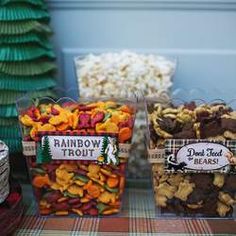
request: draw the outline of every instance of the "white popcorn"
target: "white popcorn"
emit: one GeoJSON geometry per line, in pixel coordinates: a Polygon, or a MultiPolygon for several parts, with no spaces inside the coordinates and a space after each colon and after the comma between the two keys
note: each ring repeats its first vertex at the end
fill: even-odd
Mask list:
{"type": "MultiPolygon", "coordinates": [[[[98,55],[90,54],[82,58],[80,57],[75,59],[76,70],[78,81],[80,97],[101,97],[106,96],[121,97],[127,91],[136,92],[140,90],[142,94],[148,97],[153,95],[157,96],[164,92],[168,92],[172,86],[172,82],[171,78],[175,69],[175,63],[172,62],[161,56],[151,54],[147,55],[134,53],[129,51],[123,51],[119,53],[105,53],[98,55]]],[[[146,148],[144,144],[145,120],[145,114],[141,103],[141,109],[137,112],[133,142],[133,147],[129,161],[130,166],[129,171],[130,177],[147,177],[148,173],[147,161],[144,158],[146,153],[145,150],[146,148]]]]}
{"type": "Polygon", "coordinates": [[[168,60],[163,57],[155,55],[149,55],[139,54],[128,51],[123,51],[120,53],[105,53],[98,55],[89,54],[83,58],[80,57],[75,60],[77,76],[79,81],[79,86],[80,96],[84,97],[88,96],[86,88],[89,87],[94,89],[93,97],[108,96],[117,96],[121,90],[127,89],[133,91],[141,89],[144,95],[149,95],[156,94],[157,91],[162,90],[169,90],[172,85],[171,78],[175,69],[175,63],[168,60]],[[105,84],[109,84],[108,89],[97,89],[97,86],[105,86],[105,84]]]}

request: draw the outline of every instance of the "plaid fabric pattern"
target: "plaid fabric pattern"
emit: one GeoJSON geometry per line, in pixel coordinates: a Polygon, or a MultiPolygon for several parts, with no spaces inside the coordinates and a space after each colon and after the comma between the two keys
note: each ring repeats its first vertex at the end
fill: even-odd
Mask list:
{"type": "Polygon", "coordinates": [[[179,219],[155,218],[156,214],[154,204],[152,192],[150,189],[127,189],[125,194],[122,212],[118,215],[104,218],[90,218],[68,217],[38,217],[35,215],[36,211],[36,205],[32,201],[31,191],[28,186],[24,187],[25,201],[27,207],[27,211],[14,235],[19,236],[52,236],[50,235],[59,236],[65,235],[78,236],[112,236],[153,235],[157,236],[172,235],[176,236],[191,235],[236,235],[236,224],[235,220],[224,220],[214,219],[210,220],[204,219],[199,219],[195,220],[178,218],[179,219]]]}
{"type": "MultiPolygon", "coordinates": [[[[207,142],[210,143],[216,143],[221,144],[225,146],[235,155],[236,153],[236,140],[226,140],[222,141],[216,140],[212,140],[196,139],[167,139],[165,142],[165,170],[171,173],[172,173],[176,172],[173,170],[169,170],[167,167],[168,164],[167,161],[166,157],[168,153],[174,153],[176,156],[177,151],[182,147],[188,144],[195,143],[207,142]]],[[[199,171],[196,170],[191,172],[197,173],[201,173],[201,171],[199,171]]],[[[220,172],[224,173],[225,171],[223,167],[220,171],[220,172]]],[[[214,172],[216,171],[207,171],[209,173],[214,172]]]]}

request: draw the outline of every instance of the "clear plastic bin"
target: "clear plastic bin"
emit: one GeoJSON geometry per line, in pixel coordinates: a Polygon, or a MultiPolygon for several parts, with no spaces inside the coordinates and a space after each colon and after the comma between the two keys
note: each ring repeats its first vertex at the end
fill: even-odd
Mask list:
{"type": "Polygon", "coordinates": [[[136,108],[136,104],[134,100],[110,100],[106,99],[88,100],[77,102],[67,98],[63,98],[56,102],[48,98],[42,99],[36,102],[31,101],[27,98],[23,98],[18,101],[19,122],[21,126],[24,151],[39,212],[42,215],[52,215],[63,216],[71,214],[76,214],[80,216],[104,216],[119,213],[121,209],[126,177],[125,177],[127,161],[131,142],[136,108]]]}
{"type": "Polygon", "coordinates": [[[236,136],[235,100],[227,105],[221,100],[208,103],[201,100],[186,103],[177,99],[164,103],[158,100],[146,101],[146,108],[148,128],[147,140],[148,144],[149,160],[152,167],[152,171],[153,187],[155,202],[157,209],[157,216],[168,216],[173,217],[177,216],[188,217],[204,217],[235,218],[236,214],[236,144],[235,140],[236,136]]]}

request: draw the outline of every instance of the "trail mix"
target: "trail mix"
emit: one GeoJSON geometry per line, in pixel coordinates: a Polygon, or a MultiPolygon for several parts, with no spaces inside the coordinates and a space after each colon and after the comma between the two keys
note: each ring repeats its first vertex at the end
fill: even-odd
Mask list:
{"type": "MultiPolygon", "coordinates": [[[[156,204],[161,208],[161,212],[166,213],[173,213],[176,215],[191,216],[195,215],[206,216],[218,216],[223,217],[228,216],[232,216],[236,201],[236,175],[232,174],[210,173],[190,173],[186,174],[178,173],[165,173],[163,162],[156,164],[152,164],[153,180],[156,204]]],[[[203,104],[198,106],[193,102],[176,107],[158,104],[148,106],[149,118],[150,146],[151,149],[155,148],[164,149],[166,139],[187,139],[232,140],[236,139],[236,112],[230,107],[224,104],[210,104],[212,105],[203,104]]],[[[231,156],[229,160],[231,164],[236,165],[236,157],[231,156]]]]}
{"type": "MultiPolygon", "coordinates": [[[[39,210],[41,215],[47,215],[51,214],[60,215],[66,215],[73,213],[80,215],[89,215],[93,216],[114,214],[119,212],[121,205],[121,200],[124,190],[125,182],[126,158],[119,156],[120,160],[119,165],[105,164],[100,164],[96,161],[78,160],[53,160],[48,163],[40,164],[36,163],[36,157],[34,156],[27,159],[36,198],[39,204],[39,210]]],[[[116,134],[120,143],[131,143],[135,109],[130,105],[121,104],[111,101],[106,102],[99,102],[82,104],[73,102],[66,102],[61,105],[57,104],[43,104],[31,107],[22,113],[19,118],[23,127],[24,141],[37,140],[39,131],[56,131],[77,132],[85,135],[108,134],[116,134]]]]}

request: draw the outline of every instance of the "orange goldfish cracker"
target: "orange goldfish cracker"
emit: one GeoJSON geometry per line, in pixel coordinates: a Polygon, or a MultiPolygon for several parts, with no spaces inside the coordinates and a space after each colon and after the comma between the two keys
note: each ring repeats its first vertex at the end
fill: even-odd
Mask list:
{"type": "Polygon", "coordinates": [[[57,179],[58,178],[64,181],[65,182],[70,182],[68,181],[72,179],[74,175],[73,173],[69,173],[64,169],[57,169],[56,172],[57,179]]]}
{"type": "Polygon", "coordinates": [[[132,108],[126,105],[122,105],[119,109],[121,111],[131,114],[133,114],[133,110],[131,109],[132,108]]]}
{"type": "Polygon", "coordinates": [[[62,123],[67,123],[68,121],[68,119],[66,113],[60,113],[60,115],[58,115],[54,116],[49,119],[49,123],[53,125],[58,125],[62,123]]]}
{"type": "Polygon", "coordinates": [[[113,188],[114,188],[118,185],[119,181],[118,178],[113,178],[109,177],[107,180],[107,183],[108,187],[113,188]]]}
{"type": "Polygon", "coordinates": [[[94,173],[97,174],[100,170],[100,166],[96,164],[91,164],[88,166],[88,170],[90,173],[94,173]]]}
{"type": "Polygon", "coordinates": [[[105,132],[106,130],[106,125],[103,123],[97,123],[95,129],[95,130],[97,133],[101,132],[105,132]]]}
{"type": "Polygon", "coordinates": [[[102,167],[100,171],[103,173],[103,174],[107,176],[111,176],[113,174],[111,172],[103,168],[102,167]]]}
{"type": "Polygon", "coordinates": [[[100,184],[102,187],[105,183],[101,181],[98,179],[91,177],[92,180],[96,183],[100,184]]]}
{"type": "Polygon", "coordinates": [[[119,138],[118,136],[119,142],[123,143],[129,140],[130,138],[131,140],[132,134],[132,130],[130,128],[126,127],[122,128],[119,132],[119,138]]]}
{"type": "Polygon", "coordinates": [[[80,197],[83,197],[83,189],[80,187],[74,184],[70,186],[69,186],[67,190],[70,194],[77,195],[80,197]]]}
{"type": "Polygon", "coordinates": [[[75,129],[78,127],[79,118],[78,114],[78,110],[76,110],[72,115],[72,128],[75,129]]]}
{"type": "Polygon", "coordinates": [[[33,126],[34,122],[33,120],[29,115],[25,114],[24,116],[20,117],[20,119],[21,123],[25,125],[26,126],[33,126]]]}
{"type": "Polygon", "coordinates": [[[119,112],[113,112],[112,115],[111,120],[110,118],[111,122],[112,122],[116,124],[117,125],[118,125],[120,121],[120,117],[119,112]]]}
{"type": "Polygon", "coordinates": [[[30,137],[34,140],[35,140],[37,132],[37,130],[34,126],[30,131],[30,137]]]}
{"type": "Polygon", "coordinates": [[[80,216],[83,216],[83,212],[82,211],[78,209],[72,208],[72,211],[80,216]]]}
{"type": "Polygon", "coordinates": [[[47,185],[50,185],[50,181],[48,176],[47,174],[43,176],[39,175],[35,176],[32,181],[32,184],[34,187],[41,188],[47,185]]]}
{"type": "Polygon", "coordinates": [[[99,179],[99,175],[94,173],[89,173],[91,172],[87,173],[87,175],[90,179],[95,178],[95,179],[99,179]]]}
{"type": "Polygon", "coordinates": [[[117,125],[114,123],[110,122],[106,122],[105,125],[106,131],[112,133],[118,133],[119,129],[117,125]]]}
{"type": "Polygon", "coordinates": [[[101,173],[98,174],[99,176],[100,181],[105,182],[106,181],[106,177],[101,173]]]}
{"type": "Polygon", "coordinates": [[[114,203],[116,200],[116,194],[114,193],[109,193],[108,191],[104,191],[99,197],[98,200],[101,202],[106,204],[110,202],[114,203]]]}
{"type": "Polygon", "coordinates": [[[79,186],[84,186],[85,184],[85,183],[79,180],[76,180],[73,182],[79,186]]]}
{"type": "Polygon", "coordinates": [[[59,190],[61,188],[61,184],[60,186],[57,182],[53,182],[55,183],[52,183],[50,187],[54,190],[59,190]]]}
{"type": "Polygon", "coordinates": [[[86,197],[82,197],[84,198],[81,198],[80,202],[82,203],[86,203],[90,201],[91,199],[86,197]]]}
{"type": "Polygon", "coordinates": [[[93,184],[92,180],[89,180],[89,182],[83,186],[83,189],[87,190],[89,186],[91,186],[93,184]]]}
{"type": "Polygon", "coordinates": [[[60,216],[64,216],[69,214],[69,212],[65,210],[66,211],[57,211],[56,210],[55,215],[60,216]]]}
{"type": "Polygon", "coordinates": [[[94,198],[96,198],[100,196],[101,192],[100,193],[100,188],[98,186],[94,185],[90,185],[87,190],[88,194],[94,198]]]}
{"type": "Polygon", "coordinates": [[[68,185],[72,184],[73,180],[67,180],[69,181],[56,177],[56,182],[61,186],[67,186],[65,185],[70,186],[68,185]]]}
{"type": "Polygon", "coordinates": [[[61,131],[63,131],[68,130],[69,126],[69,123],[61,123],[61,124],[56,126],[56,130],[61,131]]]}
{"type": "Polygon", "coordinates": [[[56,129],[53,125],[49,124],[45,124],[43,125],[38,127],[38,131],[56,131],[56,129]]]}
{"type": "Polygon", "coordinates": [[[106,210],[101,213],[104,215],[108,215],[115,214],[119,212],[119,209],[114,208],[112,209],[106,210]]]}

